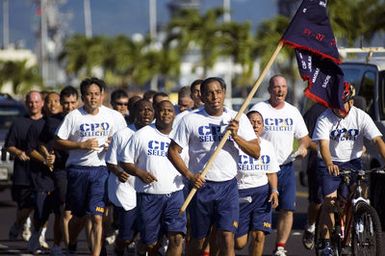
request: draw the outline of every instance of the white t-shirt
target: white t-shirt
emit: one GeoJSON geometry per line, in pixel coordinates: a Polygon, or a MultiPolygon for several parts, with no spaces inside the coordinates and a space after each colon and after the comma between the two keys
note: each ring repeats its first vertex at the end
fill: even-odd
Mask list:
{"type": "Polygon", "coordinates": [[[299,139],[309,134],[303,118],[297,108],[286,102],[283,108],[279,109],[273,108],[267,100],[254,105],[250,110],[258,111],[263,116],[265,131],[262,136],[273,144],[276,151],[277,160],[280,165],[284,163],[292,153],[294,138],[299,139]]]}
{"type": "MultiPolygon", "coordinates": [[[[196,112],[193,112],[185,116],[181,121],[172,139],[184,150],[188,148],[189,160],[189,169],[195,173],[202,171],[213,153],[217,147],[225,132],[230,120],[235,118],[237,112],[226,108],[224,112],[221,116],[209,116],[203,107],[196,112]]],[[[219,182],[233,179],[236,176],[238,167],[237,166],[239,150],[237,145],[230,136],[223,147],[219,152],[213,162],[206,176],[206,180],[219,182]]],[[[244,139],[248,141],[257,138],[250,123],[244,114],[240,117],[238,134],[244,139]]]]}
{"type": "Polygon", "coordinates": [[[62,123],[57,130],[56,134],[60,139],[81,142],[85,141],[92,138],[97,138],[99,145],[99,150],[87,150],[79,149],[69,150],[69,156],[66,163],[66,166],[74,165],[87,166],[105,166],[105,151],[103,147],[108,138],[113,136],[114,133],[120,129],[123,128],[120,119],[124,120],[123,116],[112,115],[108,108],[100,106],[98,114],[92,115],[86,112],[83,107],[77,109],[68,113],[62,123]]]}
{"type": "Polygon", "coordinates": [[[259,159],[256,159],[240,151],[239,159],[238,164],[238,168],[237,181],[239,189],[245,189],[259,187],[264,185],[268,183],[268,179],[266,173],[271,173],[278,172],[280,169],[275,154],[273,145],[268,141],[260,137],[260,146],[261,150],[259,159]]]}
{"type": "Polygon", "coordinates": [[[150,184],[143,183],[140,178],[135,178],[135,189],[138,193],[161,194],[166,194],[181,190],[184,185],[182,176],[168,159],[167,154],[170,142],[171,141],[168,135],[162,133],[156,129],[155,124],[151,124],[142,128],[133,135],[129,141],[122,155],[122,162],[135,164],[138,167],[150,173],[156,177],[157,181],[150,184]]]}
{"type": "MultiPolygon", "coordinates": [[[[198,109],[191,110],[187,110],[180,113],[176,115],[176,116],[173,123],[173,128],[172,133],[170,133],[169,137],[172,138],[183,117],[189,114],[199,111],[202,108],[198,108],[198,109]]],[[[186,164],[187,166],[189,161],[188,150],[184,149],[181,153],[180,155],[183,160],[186,164]]]]}
{"type": "Polygon", "coordinates": [[[339,118],[329,109],[325,110],[318,119],[313,136],[313,141],[325,140],[329,140],[329,148],[331,155],[333,161],[346,162],[355,159],[360,158],[363,152],[364,137],[370,140],[374,138],[382,135],[369,115],[360,109],[353,106],[345,118],[339,118]]]}
{"type": "Polygon", "coordinates": [[[117,128],[117,130],[119,130],[127,127],[127,125],[126,120],[125,120],[123,115],[120,112],[110,108],[103,105],[102,104],[100,108],[108,112],[112,115],[114,121],[117,128]]]}
{"type": "Polygon", "coordinates": [[[179,113],[175,116],[175,118],[173,122],[173,129],[174,131],[179,124],[182,118],[188,114],[192,112],[193,111],[187,110],[184,111],[179,113]]]}
{"type": "MultiPolygon", "coordinates": [[[[110,172],[107,185],[108,195],[109,199],[115,206],[122,207],[127,211],[132,209],[136,207],[136,192],[134,188],[135,180],[135,176],[130,175],[126,182],[120,182],[118,178],[114,173],[110,172]]],[[[136,132],[131,129],[127,127],[127,128],[122,129],[115,133],[112,139],[109,149],[106,154],[106,162],[110,164],[117,165],[120,160],[121,162],[121,155],[126,147],[130,138],[136,132]]]]}

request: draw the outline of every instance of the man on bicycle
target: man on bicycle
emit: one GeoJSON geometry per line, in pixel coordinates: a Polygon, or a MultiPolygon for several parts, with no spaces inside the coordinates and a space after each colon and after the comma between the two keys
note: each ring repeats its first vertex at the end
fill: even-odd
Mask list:
{"type": "MultiPolygon", "coordinates": [[[[324,200],[320,215],[320,235],[322,243],[320,250],[321,255],[334,255],[330,243],[330,235],[334,225],[333,205],[337,197],[337,192],[342,182],[339,172],[340,169],[348,169],[357,170],[361,169],[361,156],[363,152],[363,142],[365,137],[376,144],[383,159],[385,159],[385,144],[382,138],[382,135],[369,115],[363,111],[353,106],[353,98],[355,95],[355,89],[352,85],[348,85],[344,92],[344,110],[338,109],[327,109],[318,119],[315,130],[313,134],[313,141],[319,142],[320,153],[322,157],[319,167],[319,179],[322,189],[324,200]]],[[[340,195],[346,196],[344,192],[340,195]]]]}

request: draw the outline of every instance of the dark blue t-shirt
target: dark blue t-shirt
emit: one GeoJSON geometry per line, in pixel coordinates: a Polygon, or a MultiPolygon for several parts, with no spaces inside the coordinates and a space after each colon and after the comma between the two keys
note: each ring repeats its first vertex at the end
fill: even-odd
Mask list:
{"type": "Polygon", "coordinates": [[[64,119],[65,115],[66,114],[60,113],[47,118],[46,117],[46,121],[42,131],[39,137],[39,141],[40,141],[46,145],[49,152],[53,150],[54,150],[55,154],[55,162],[54,167],[55,171],[58,170],[64,170],[65,168],[65,163],[68,157],[68,153],[65,151],[53,149],[53,143],[55,139],[55,134],[57,129],[60,125],[64,119]]]}
{"type": "MultiPolygon", "coordinates": [[[[27,133],[31,124],[35,122],[39,122],[43,119],[36,120],[32,120],[27,116],[26,116],[15,119],[7,134],[4,146],[9,147],[13,146],[23,151],[27,151],[27,133]]],[[[22,185],[27,186],[32,185],[30,173],[29,168],[29,161],[22,161],[15,157],[14,166],[14,170],[13,174],[12,179],[14,185],[22,185]]]]}
{"type": "MultiPolygon", "coordinates": [[[[30,171],[33,184],[36,191],[40,191],[49,192],[54,190],[54,181],[53,172],[45,165],[40,162],[35,160],[31,158],[30,163],[30,171]]],[[[47,118],[43,118],[41,122],[36,122],[32,123],[29,129],[27,134],[28,138],[27,147],[27,151],[30,152],[34,149],[39,152],[39,144],[40,146],[39,138],[45,124],[47,118]]]]}

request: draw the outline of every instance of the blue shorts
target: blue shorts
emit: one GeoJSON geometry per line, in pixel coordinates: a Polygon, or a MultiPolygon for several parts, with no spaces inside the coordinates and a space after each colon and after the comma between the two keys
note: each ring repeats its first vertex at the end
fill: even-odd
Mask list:
{"type": "Polygon", "coordinates": [[[213,225],[219,230],[228,231],[235,233],[236,229],[238,228],[239,214],[239,197],[236,178],[232,179],[232,180],[221,182],[206,181],[203,187],[197,191],[196,195],[193,198],[189,207],[189,211],[191,223],[191,236],[196,239],[202,239],[208,236],[213,225]]]}
{"type": "Polygon", "coordinates": [[[267,201],[269,200],[270,192],[269,185],[266,184],[260,187],[239,190],[239,195],[240,199],[248,197],[251,199],[251,202],[243,201],[240,203],[239,226],[236,232],[235,237],[240,237],[249,233],[249,231],[262,231],[266,234],[270,234],[272,229],[272,210],[271,203],[267,201]]]}
{"type": "Polygon", "coordinates": [[[309,194],[308,198],[309,202],[317,204],[321,204],[323,201],[321,186],[319,179],[318,171],[319,165],[319,160],[317,154],[317,152],[312,151],[309,153],[307,169],[308,187],[308,194],[309,194]]]}
{"type": "Polygon", "coordinates": [[[119,221],[119,229],[118,238],[121,240],[128,241],[132,241],[134,237],[138,232],[137,211],[137,207],[127,211],[123,209],[125,208],[119,207],[114,207],[114,212],[115,210],[118,215],[119,221]]]}
{"type": "Polygon", "coordinates": [[[287,163],[289,164],[282,165],[280,166],[281,170],[277,173],[278,179],[279,202],[279,206],[275,209],[280,210],[295,211],[296,205],[296,182],[295,171],[293,165],[293,163],[287,163]]]}
{"type": "Polygon", "coordinates": [[[179,210],[184,202],[183,190],[179,190],[170,194],[160,194],[162,195],[152,194],[138,193],[138,202],[137,207],[140,220],[140,233],[142,242],[147,245],[151,245],[157,242],[161,236],[170,232],[185,234],[187,221],[186,214],[179,215],[179,210]]]}
{"type": "MultiPolygon", "coordinates": [[[[319,165],[319,175],[322,189],[322,193],[324,197],[338,190],[338,194],[346,198],[347,198],[348,194],[348,187],[346,186],[340,186],[343,184],[342,181],[342,177],[340,176],[336,176],[330,175],[325,164],[323,160],[320,160],[319,165]]],[[[332,162],[336,165],[341,169],[346,169],[359,170],[362,168],[362,164],[361,159],[354,159],[348,162],[332,162]]],[[[353,174],[351,182],[355,182],[355,178],[353,174]]]]}
{"type": "Polygon", "coordinates": [[[106,195],[106,183],[108,175],[108,171],[106,166],[89,167],[81,166],[70,166],[68,169],[67,199],[68,209],[72,211],[72,214],[78,217],[82,217],[87,214],[96,215],[103,215],[105,209],[106,195]]]}

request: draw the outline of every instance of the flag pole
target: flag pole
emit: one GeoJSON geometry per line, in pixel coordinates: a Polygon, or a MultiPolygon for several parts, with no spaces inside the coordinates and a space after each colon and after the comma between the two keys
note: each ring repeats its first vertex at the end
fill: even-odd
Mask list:
{"type": "MultiPolygon", "coordinates": [[[[238,121],[243,113],[246,109],[253,97],[266,75],[279,53],[283,46],[283,42],[280,41],[270,59],[254,84],[252,88],[234,119],[238,121]]],[[[227,130],[224,135],[213,154],[211,156],[203,170],[200,175],[201,178],[205,178],[206,175],[214,160],[219,152],[225,144],[230,134],[230,130],[227,130]]],[[[197,191],[197,188],[193,187],[180,209],[180,214],[183,214],[197,191]]]]}

